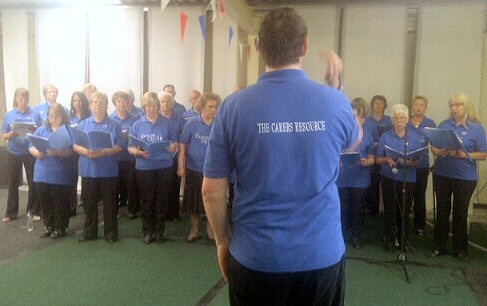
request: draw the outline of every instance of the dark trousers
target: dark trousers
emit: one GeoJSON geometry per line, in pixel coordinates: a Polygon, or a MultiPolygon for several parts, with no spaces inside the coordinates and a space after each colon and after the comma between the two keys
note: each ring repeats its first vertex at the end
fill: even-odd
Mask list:
{"type": "Polygon", "coordinates": [[[363,230],[364,210],[364,198],[367,192],[367,188],[351,188],[339,187],[339,194],[341,206],[341,214],[342,232],[345,237],[351,237],[353,239],[359,240],[363,230]]]}
{"type": "Polygon", "coordinates": [[[85,221],[84,219],[83,236],[88,239],[93,239],[97,237],[98,231],[98,203],[101,198],[103,202],[104,235],[105,239],[115,241],[118,239],[118,232],[117,209],[116,202],[117,196],[116,192],[117,188],[118,177],[92,178],[82,177],[82,196],[85,221]]]}
{"type": "Polygon", "coordinates": [[[322,269],[291,273],[269,273],[252,270],[242,265],[230,254],[228,262],[229,282],[229,297],[231,305],[254,305],[252,306],[264,305],[344,305],[345,280],[345,261],[344,257],[335,265],[322,269]]]}
{"type": "Polygon", "coordinates": [[[36,183],[37,191],[43,213],[43,222],[47,229],[51,230],[56,230],[62,232],[68,227],[69,221],[70,195],[71,197],[72,186],[57,185],[42,183],[36,183]]]}
{"type": "Polygon", "coordinates": [[[452,247],[454,252],[461,254],[468,254],[468,245],[467,222],[469,202],[478,181],[473,181],[457,179],[437,175],[433,175],[433,184],[437,202],[436,222],[434,232],[434,239],[435,247],[440,251],[446,251],[448,239],[449,225],[449,219],[450,213],[452,210],[452,247]],[[453,204],[452,201],[452,194],[453,196],[453,204]]]}
{"type": "Polygon", "coordinates": [[[166,215],[167,220],[178,219],[181,217],[179,212],[180,206],[180,194],[181,180],[177,173],[177,156],[176,156],[173,164],[172,171],[168,187],[168,204],[167,217],[166,215]]]}
{"type": "Polygon", "coordinates": [[[30,212],[35,215],[41,215],[39,201],[36,194],[35,185],[33,181],[33,174],[35,161],[34,157],[30,155],[18,156],[11,154],[9,151],[7,155],[8,169],[8,185],[9,189],[8,192],[7,207],[5,216],[13,219],[17,218],[19,209],[19,184],[21,183],[22,165],[24,165],[29,188],[28,191],[28,195],[27,212],[30,212]]]}
{"type": "Polygon", "coordinates": [[[163,234],[165,227],[165,220],[167,209],[168,195],[169,197],[168,186],[172,169],[167,167],[166,169],[148,170],[136,170],[137,179],[140,190],[142,218],[142,230],[144,235],[152,234],[156,233],[163,234]]]}
{"type": "Polygon", "coordinates": [[[426,221],[426,208],[425,195],[427,187],[428,182],[429,168],[416,168],[416,180],[414,192],[413,196],[414,206],[414,225],[416,230],[423,230],[424,232],[426,221]]]}
{"type": "Polygon", "coordinates": [[[117,188],[118,196],[118,203],[119,207],[127,206],[128,212],[133,214],[137,213],[140,209],[140,200],[139,195],[137,192],[137,183],[135,171],[135,160],[129,160],[125,161],[119,161],[119,175],[117,188]]]}
{"type": "Polygon", "coordinates": [[[376,165],[370,173],[371,183],[368,189],[367,193],[366,204],[366,208],[367,212],[371,215],[375,215],[379,214],[380,200],[380,185],[381,181],[380,168],[381,167],[376,165]]]}
{"type": "Polygon", "coordinates": [[[397,238],[400,242],[403,234],[402,229],[404,226],[404,237],[406,244],[409,242],[409,215],[408,213],[411,209],[414,187],[415,183],[406,182],[405,195],[405,202],[403,208],[403,182],[401,181],[393,180],[387,177],[382,177],[381,181],[382,185],[382,193],[384,204],[384,229],[386,241],[387,244],[392,244],[397,238]],[[404,218],[404,225],[403,222],[403,216],[404,218]]]}

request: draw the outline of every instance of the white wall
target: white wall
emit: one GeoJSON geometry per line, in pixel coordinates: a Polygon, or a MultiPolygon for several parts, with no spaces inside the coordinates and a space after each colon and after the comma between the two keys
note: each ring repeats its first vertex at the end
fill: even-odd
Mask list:
{"type": "Polygon", "coordinates": [[[311,6],[301,6],[296,8],[298,12],[306,21],[308,28],[308,36],[310,43],[307,56],[304,58],[302,68],[307,73],[308,77],[320,83],[324,83],[324,73],[326,68],[326,64],[323,58],[323,52],[328,49],[337,50],[336,41],[337,40],[336,35],[337,10],[335,6],[313,5],[311,6]]]}
{"type": "Polygon", "coordinates": [[[176,88],[176,100],[187,107],[189,106],[188,97],[190,90],[195,89],[202,91],[203,79],[204,40],[202,34],[198,18],[202,13],[202,8],[196,7],[187,7],[183,8],[173,7],[168,7],[161,13],[159,8],[150,8],[149,25],[149,90],[157,92],[161,92],[165,83],[173,84],[176,88]],[[180,12],[186,13],[188,18],[184,43],[181,42],[180,19],[180,12]]]}
{"type": "Polygon", "coordinates": [[[234,87],[237,83],[237,65],[240,60],[239,56],[238,31],[236,22],[227,15],[223,20],[216,19],[213,25],[213,73],[212,84],[213,92],[219,94],[222,99],[231,93],[234,87]],[[230,25],[233,29],[234,35],[230,44],[229,40],[229,29],[230,25]]]}
{"type": "MultiPolygon", "coordinates": [[[[7,111],[12,110],[13,97],[16,88],[21,87],[28,88],[28,64],[27,41],[27,13],[23,10],[2,10],[2,22],[3,38],[4,42],[3,46],[5,86],[6,100],[6,107],[7,111]]],[[[36,97],[31,97],[30,105],[33,106],[37,100],[36,97]]]]}
{"type": "Polygon", "coordinates": [[[346,7],[344,27],[344,76],[345,92],[352,99],[356,97],[362,97],[368,101],[376,94],[384,95],[390,105],[403,102],[403,70],[405,50],[406,8],[402,6],[382,6],[370,5],[366,6],[350,5],[346,7]]]}

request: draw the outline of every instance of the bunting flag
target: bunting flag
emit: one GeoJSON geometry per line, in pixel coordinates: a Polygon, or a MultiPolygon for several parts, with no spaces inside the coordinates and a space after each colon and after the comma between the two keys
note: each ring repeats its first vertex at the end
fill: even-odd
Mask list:
{"type": "Polygon", "coordinates": [[[211,0],[210,3],[210,4],[212,11],[212,20],[210,21],[214,22],[216,18],[216,0],[211,0]]]}
{"type": "Polygon", "coordinates": [[[225,7],[224,0],[220,0],[220,4],[219,11],[220,18],[222,21],[225,11],[225,7]]]}
{"type": "Polygon", "coordinates": [[[161,0],[160,8],[161,14],[167,6],[169,4],[170,0],[161,0]]]}
{"type": "Polygon", "coordinates": [[[203,14],[199,16],[199,21],[203,37],[206,42],[206,18],[205,14],[203,14]]]}
{"type": "Polygon", "coordinates": [[[234,34],[233,29],[230,25],[229,28],[229,48],[230,46],[231,45],[234,34]]]}
{"type": "Polygon", "coordinates": [[[185,13],[180,13],[180,21],[181,33],[181,37],[182,45],[184,42],[185,35],[186,29],[186,28],[188,17],[185,13]]]}

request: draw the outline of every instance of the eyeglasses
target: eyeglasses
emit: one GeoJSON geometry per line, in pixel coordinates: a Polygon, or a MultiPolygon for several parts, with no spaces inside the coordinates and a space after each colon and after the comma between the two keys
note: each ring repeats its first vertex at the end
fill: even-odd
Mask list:
{"type": "Polygon", "coordinates": [[[464,105],[464,103],[451,103],[453,104],[449,104],[449,108],[453,108],[453,107],[457,108],[464,105]]]}

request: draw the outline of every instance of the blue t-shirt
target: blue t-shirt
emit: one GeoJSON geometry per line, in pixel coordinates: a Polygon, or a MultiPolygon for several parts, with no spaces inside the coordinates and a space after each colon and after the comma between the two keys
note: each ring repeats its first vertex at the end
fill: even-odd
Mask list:
{"type": "MultiPolygon", "coordinates": [[[[95,178],[114,177],[118,177],[118,162],[121,154],[114,154],[116,155],[107,156],[95,159],[91,159],[82,155],[80,155],[78,166],[78,172],[81,177],[95,178]]],[[[92,116],[83,120],[79,123],[77,128],[86,132],[95,131],[103,131],[108,132],[112,135],[115,145],[123,146],[123,139],[120,126],[117,122],[107,116],[102,122],[97,123],[92,116]]]]}
{"type": "Polygon", "coordinates": [[[166,117],[166,119],[169,119],[171,126],[171,132],[176,135],[177,135],[177,140],[179,140],[180,135],[186,122],[185,121],[182,116],[173,111],[173,112],[170,118],[166,117]]]}
{"type": "Polygon", "coordinates": [[[178,115],[182,117],[185,112],[186,112],[186,108],[181,104],[175,101],[174,102],[173,111],[178,115]]]}
{"type": "Polygon", "coordinates": [[[192,118],[188,120],[184,127],[181,135],[179,141],[180,142],[188,146],[187,150],[186,161],[187,159],[186,167],[192,171],[203,172],[203,168],[208,141],[212,125],[208,125],[203,122],[201,116],[197,116],[192,118]]]}
{"type": "Polygon", "coordinates": [[[113,113],[108,116],[115,121],[120,124],[120,126],[122,133],[123,144],[122,145],[122,151],[120,155],[120,161],[136,160],[135,159],[135,157],[129,154],[127,150],[128,140],[128,136],[130,132],[130,130],[134,122],[138,120],[136,117],[134,117],[130,112],[127,116],[123,121],[117,114],[115,110],[113,113]]]}
{"type": "MultiPolygon", "coordinates": [[[[440,129],[454,130],[463,142],[467,152],[487,152],[487,142],[484,128],[480,123],[476,123],[469,121],[466,122],[466,128],[462,125],[458,127],[452,119],[449,119],[442,122],[439,126],[440,129]]],[[[449,156],[443,157],[437,156],[434,167],[434,174],[457,179],[476,181],[477,177],[476,161],[470,161],[466,158],[458,158],[449,156]]]]}
{"type": "MultiPolygon", "coordinates": [[[[429,145],[429,141],[422,131],[423,128],[427,127],[436,128],[436,125],[433,120],[425,116],[423,120],[418,127],[415,127],[411,121],[409,121],[408,125],[411,131],[413,131],[417,133],[421,139],[421,146],[427,146],[429,145]]],[[[420,156],[420,165],[416,168],[429,168],[429,150],[425,150],[420,156]]]]}
{"type": "Polygon", "coordinates": [[[50,107],[47,101],[36,106],[34,109],[35,112],[38,113],[43,123],[47,118],[50,107]]]}
{"type": "Polygon", "coordinates": [[[234,231],[230,247],[231,254],[243,265],[254,270],[269,272],[294,272],[325,268],[337,263],[343,256],[345,248],[341,232],[340,205],[336,183],[339,169],[340,152],[351,145],[358,138],[359,130],[348,99],[339,90],[310,81],[303,70],[288,69],[263,73],[256,84],[229,96],[220,107],[211,132],[204,165],[204,177],[220,178],[229,177],[235,168],[237,178],[233,208],[234,231]]]}
{"type": "Polygon", "coordinates": [[[199,116],[199,113],[198,113],[192,108],[183,113],[182,118],[183,116],[184,120],[188,120],[194,117],[199,116]]]}
{"type": "MultiPolygon", "coordinates": [[[[342,163],[339,172],[339,176],[337,182],[337,187],[352,188],[366,188],[370,186],[370,176],[369,167],[365,167],[359,164],[352,164],[342,163]]],[[[364,133],[362,140],[356,151],[360,153],[360,158],[367,158],[368,155],[374,155],[374,144],[372,136],[370,133],[364,133]]]]}
{"type": "Polygon", "coordinates": [[[130,112],[132,116],[136,118],[136,120],[140,119],[141,118],[144,116],[144,112],[143,112],[142,108],[138,107],[134,105],[133,109],[130,112]]]}
{"type": "MultiPolygon", "coordinates": [[[[64,158],[49,156],[46,152],[43,159],[36,159],[34,170],[34,182],[39,183],[53,184],[56,185],[72,186],[76,185],[77,177],[75,159],[71,157],[64,158]]],[[[52,129],[45,126],[41,126],[35,131],[34,135],[47,138],[53,133],[52,129]]]]}
{"type": "MultiPolygon", "coordinates": [[[[33,123],[38,126],[42,125],[39,115],[33,111],[30,107],[27,107],[26,111],[22,112],[17,109],[14,109],[6,113],[2,126],[2,133],[9,133],[12,129],[12,122],[24,122],[33,123]]],[[[9,140],[8,139],[7,151],[16,156],[24,156],[30,154],[28,150],[29,146],[29,142],[27,137],[15,137],[9,140]]]]}
{"type": "MultiPolygon", "coordinates": [[[[153,123],[148,120],[146,116],[144,116],[133,124],[130,134],[149,143],[158,141],[169,140],[174,142],[178,142],[178,134],[171,128],[172,126],[171,121],[167,118],[161,115],[159,115],[158,119],[153,123]]],[[[136,157],[136,170],[151,170],[164,169],[173,166],[173,159],[164,160],[156,159],[146,159],[142,157],[136,157]]],[[[132,145],[130,139],[128,146],[132,145]]]]}
{"type": "MultiPolygon", "coordinates": [[[[398,136],[393,129],[384,133],[379,140],[379,144],[377,148],[376,157],[383,157],[390,156],[385,147],[386,146],[399,152],[404,152],[404,145],[405,139],[398,136]]],[[[421,138],[419,134],[413,131],[408,127],[406,143],[406,153],[417,150],[425,146],[421,144],[421,138]]],[[[403,169],[401,165],[396,165],[397,172],[393,174],[393,168],[386,164],[381,166],[380,174],[391,179],[398,181],[403,181],[403,169]]],[[[406,178],[406,182],[416,182],[416,168],[410,167],[405,167],[406,178]]],[[[414,159],[420,159],[420,154],[412,158],[414,159]]]]}
{"type": "Polygon", "coordinates": [[[372,133],[373,139],[376,144],[378,143],[380,137],[384,132],[389,130],[392,129],[392,121],[390,116],[386,115],[384,115],[378,122],[374,119],[373,115],[369,115],[366,119],[364,123],[364,130],[369,131],[372,133]]]}

